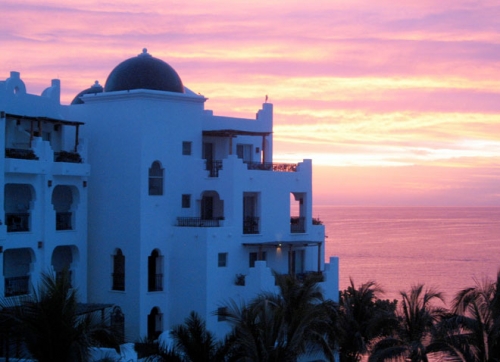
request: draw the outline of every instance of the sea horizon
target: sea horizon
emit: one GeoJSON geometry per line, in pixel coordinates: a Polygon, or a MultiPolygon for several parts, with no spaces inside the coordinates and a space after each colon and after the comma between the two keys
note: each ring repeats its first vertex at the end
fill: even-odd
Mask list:
{"type": "Polygon", "coordinates": [[[316,205],[313,210],[313,217],[318,217],[325,226],[326,235],[325,260],[332,256],[338,256],[340,268],[340,290],[346,289],[352,276],[356,286],[369,281],[374,281],[386,291],[384,298],[399,299],[399,292],[408,289],[413,285],[422,283],[443,292],[448,303],[459,290],[474,285],[476,279],[495,278],[500,266],[500,262],[496,256],[500,254],[500,206],[360,206],[316,205]]]}

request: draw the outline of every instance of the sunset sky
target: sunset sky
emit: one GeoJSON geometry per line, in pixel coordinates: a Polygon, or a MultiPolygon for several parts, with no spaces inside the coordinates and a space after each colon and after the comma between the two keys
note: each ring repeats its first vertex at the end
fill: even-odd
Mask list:
{"type": "Polygon", "coordinates": [[[29,93],[40,94],[54,77],[62,80],[62,103],[69,104],[76,94],[98,80],[103,85],[112,69],[120,62],[141,53],[143,47],[175,68],[186,87],[209,98],[205,106],[216,114],[253,118],[267,95],[275,110],[275,161],[296,162],[305,158],[313,159],[315,204],[385,206],[500,206],[500,3],[496,0],[428,0],[396,2],[392,0],[230,1],[168,1],[138,0],[66,1],[2,0],[0,30],[0,79],[8,78],[10,70],[19,71],[29,93]]]}

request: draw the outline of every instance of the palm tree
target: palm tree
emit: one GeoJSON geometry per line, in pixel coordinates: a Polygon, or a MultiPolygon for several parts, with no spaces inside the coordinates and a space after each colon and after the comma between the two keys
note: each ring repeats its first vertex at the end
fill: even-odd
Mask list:
{"type": "Polygon", "coordinates": [[[214,334],[206,329],[206,325],[205,323],[196,312],[191,312],[188,318],[186,318],[185,323],[174,327],[170,333],[175,345],[174,349],[182,356],[185,362],[218,361],[220,360],[219,356],[223,347],[221,343],[217,341],[214,334]]]}
{"type": "Polygon", "coordinates": [[[225,311],[220,312],[233,327],[232,334],[229,339],[232,343],[231,354],[231,360],[242,361],[294,361],[301,355],[321,349],[327,358],[333,360],[333,353],[328,340],[331,315],[336,306],[330,302],[324,300],[316,279],[312,277],[307,277],[299,281],[295,276],[285,275],[275,275],[279,290],[279,294],[267,293],[260,294],[247,305],[238,306],[235,302],[230,302],[225,311]]]}
{"type": "Polygon", "coordinates": [[[184,324],[180,324],[176,326],[169,332],[168,339],[161,342],[157,340],[153,341],[147,339],[143,341],[136,343],[135,348],[141,358],[146,357],[146,360],[172,362],[198,362],[223,361],[226,353],[224,343],[217,341],[214,334],[206,329],[206,324],[196,312],[192,311],[189,316],[185,320],[184,324]]]}
{"type": "Polygon", "coordinates": [[[8,332],[15,340],[23,342],[18,347],[17,354],[29,356],[40,362],[54,362],[87,361],[89,354],[89,348],[93,346],[111,346],[118,349],[118,344],[115,339],[113,331],[92,313],[80,314],[76,290],[71,288],[70,276],[67,271],[56,278],[49,273],[42,274],[42,279],[38,290],[34,290],[32,294],[15,298],[6,298],[0,301],[2,320],[9,322],[1,326],[9,328],[8,332]]]}
{"type": "Polygon", "coordinates": [[[475,286],[459,291],[453,301],[453,313],[440,324],[440,339],[450,356],[453,356],[455,361],[480,362],[500,362],[500,271],[498,271],[496,282],[486,279],[481,281],[475,280],[475,286]]]}
{"type": "Polygon", "coordinates": [[[360,361],[363,355],[367,353],[370,342],[375,338],[383,335],[393,329],[397,324],[395,313],[396,301],[380,300],[378,296],[384,292],[374,281],[367,282],[356,288],[353,280],[350,278],[350,286],[345,290],[340,292],[339,309],[339,314],[334,328],[337,329],[340,360],[343,362],[355,362],[360,361]]]}
{"type": "Polygon", "coordinates": [[[402,301],[398,316],[400,322],[398,327],[394,334],[383,338],[374,345],[369,358],[369,362],[377,362],[398,360],[416,362],[428,362],[428,353],[435,352],[437,348],[432,342],[432,335],[434,334],[436,325],[445,314],[445,309],[432,304],[438,301],[444,302],[442,294],[431,288],[424,291],[424,285],[420,284],[412,287],[409,292],[401,292],[402,301]]]}

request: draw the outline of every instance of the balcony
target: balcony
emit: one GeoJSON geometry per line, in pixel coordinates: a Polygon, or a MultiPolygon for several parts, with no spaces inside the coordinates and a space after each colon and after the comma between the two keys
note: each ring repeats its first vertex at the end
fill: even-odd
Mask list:
{"type": "Polygon", "coordinates": [[[245,216],[243,222],[243,234],[259,234],[259,218],[257,217],[245,216]]]}
{"type": "Polygon", "coordinates": [[[72,212],[56,212],[56,230],[71,230],[73,229],[72,224],[72,212]]]}
{"type": "Polygon", "coordinates": [[[293,216],[290,218],[290,232],[293,233],[305,233],[305,217],[293,216]]]}
{"type": "Polygon", "coordinates": [[[200,217],[177,217],[177,226],[184,227],[220,227],[221,225],[220,221],[221,219],[220,218],[208,219],[203,219],[200,217]]]}
{"type": "Polygon", "coordinates": [[[37,160],[39,159],[36,155],[33,150],[29,149],[8,148],[6,148],[5,151],[5,157],[8,158],[22,159],[31,160],[37,160]]]}
{"type": "Polygon", "coordinates": [[[7,232],[24,232],[29,231],[29,225],[30,213],[6,213],[5,216],[6,224],[7,228],[7,232]]]}
{"type": "Polygon", "coordinates": [[[325,281],[325,277],[322,271],[307,271],[302,273],[298,273],[295,275],[298,280],[303,282],[306,279],[310,279],[314,280],[319,283],[325,281]]]}
{"type": "Polygon", "coordinates": [[[262,170],[266,171],[285,172],[296,172],[297,170],[297,164],[276,163],[266,162],[263,163],[259,162],[246,162],[248,171],[249,170],[262,170]]]}
{"type": "Polygon", "coordinates": [[[209,172],[209,177],[218,177],[219,175],[219,171],[222,170],[222,161],[218,160],[206,160],[206,170],[210,171],[209,172]]]}
{"type": "Polygon", "coordinates": [[[9,297],[28,294],[29,292],[29,284],[30,276],[18,276],[16,277],[11,277],[5,278],[5,297],[9,297]]]}

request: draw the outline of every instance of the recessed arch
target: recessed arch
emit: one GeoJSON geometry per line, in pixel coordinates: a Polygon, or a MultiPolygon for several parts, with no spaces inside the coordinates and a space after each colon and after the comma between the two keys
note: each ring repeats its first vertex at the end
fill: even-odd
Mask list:
{"type": "Polygon", "coordinates": [[[56,275],[56,279],[62,277],[63,273],[67,270],[71,284],[72,286],[75,279],[75,272],[77,263],[79,260],[79,252],[77,247],[73,245],[63,245],[54,248],[51,259],[51,264],[54,271],[56,275]]]}
{"type": "Polygon", "coordinates": [[[207,190],[202,193],[201,198],[200,210],[201,212],[201,220],[219,220],[224,218],[224,201],[222,201],[218,192],[211,190],[207,190]]]}
{"type": "Polygon", "coordinates": [[[23,232],[31,230],[31,211],[33,210],[35,198],[35,190],[31,184],[25,184],[7,183],[4,188],[4,200],[5,220],[8,232],[23,232]]]}
{"type": "Polygon", "coordinates": [[[31,282],[30,278],[35,260],[35,254],[31,248],[16,248],[14,249],[8,249],[3,252],[3,259],[4,291],[4,296],[7,297],[28,294],[30,290],[30,286],[31,282]]]}
{"type": "Polygon", "coordinates": [[[77,206],[79,202],[79,192],[76,186],[69,185],[56,185],[53,190],[51,201],[56,214],[56,224],[55,226],[56,230],[71,230],[75,229],[75,217],[77,206]]]}

